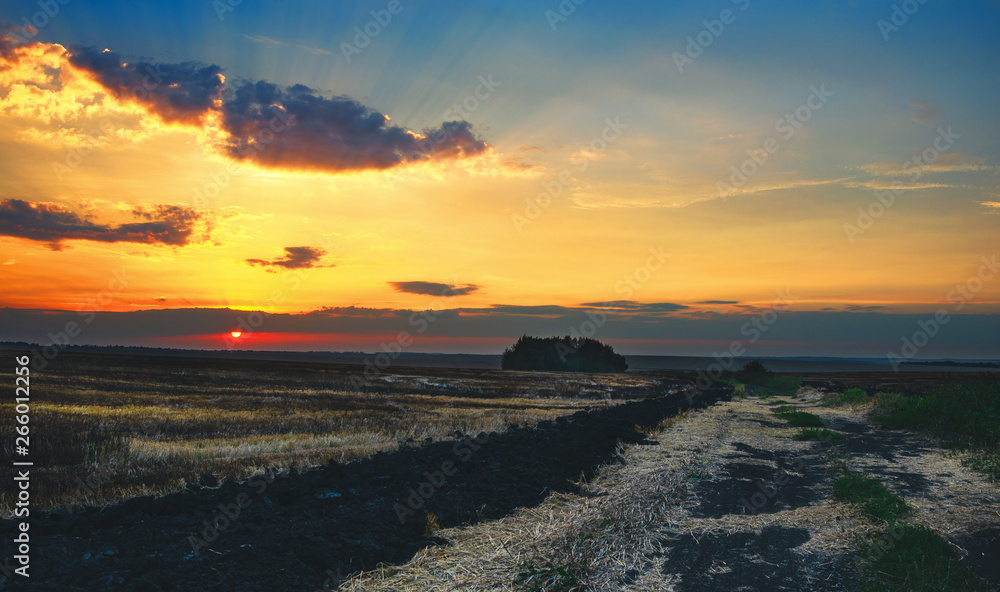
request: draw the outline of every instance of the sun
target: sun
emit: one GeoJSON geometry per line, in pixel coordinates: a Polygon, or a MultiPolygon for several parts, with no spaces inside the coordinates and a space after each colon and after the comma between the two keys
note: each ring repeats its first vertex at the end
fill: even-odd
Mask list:
{"type": "Polygon", "coordinates": [[[236,330],[231,332],[231,336],[235,338],[239,338],[242,334],[242,332],[238,330],[236,330]]]}

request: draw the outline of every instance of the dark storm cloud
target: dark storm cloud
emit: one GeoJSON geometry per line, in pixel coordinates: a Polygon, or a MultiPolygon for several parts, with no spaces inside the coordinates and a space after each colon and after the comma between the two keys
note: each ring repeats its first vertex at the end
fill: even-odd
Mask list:
{"type": "Polygon", "coordinates": [[[150,211],[139,207],[132,212],[134,216],[147,221],[117,225],[99,224],[83,218],[76,213],[55,204],[35,203],[14,199],[0,201],[0,235],[24,238],[39,241],[48,242],[53,250],[61,250],[63,240],[88,240],[102,242],[125,242],[182,246],[188,244],[195,222],[201,217],[194,209],[178,206],[159,206],[150,211]]]}
{"type": "Polygon", "coordinates": [[[479,286],[474,284],[456,285],[441,283],[421,281],[401,281],[399,282],[388,282],[394,289],[399,292],[422,295],[451,297],[467,295],[479,289],[479,286]]]}
{"type": "Polygon", "coordinates": [[[69,60],[71,64],[92,74],[98,82],[118,98],[131,98],[144,105],[168,122],[199,123],[221,95],[224,81],[220,67],[196,62],[186,62],[178,64],[148,62],[144,61],[127,62],[117,53],[89,48],[71,47],[69,60]]]}
{"type": "Polygon", "coordinates": [[[223,106],[223,127],[232,136],[225,150],[233,158],[250,160],[266,166],[326,170],[384,169],[408,162],[470,156],[486,151],[487,144],[474,136],[469,123],[462,121],[445,122],[437,129],[425,130],[420,139],[408,129],[390,125],[386,116],[346,97],[324,98],[306,86],[296,85],[283,89],[274,84],[261,81],[244,83],[223,106]]]}
{"type": "MultiPolygon", "coordinates": [[[[471,124],[465,121],[449,121],[418,134],[406,128],[388,124],[388,117],[347,97],[339,96],[326,98],[304,84],[283,87],[263,81],[244,82],[234,88],[225,88],[221,67],[194,62],[173,64],[142,61],[128,62],[118,53],[74,46],[70,51],[70,63],[92,74],[98,82],[118,98],[132,98],[166,121],[200,124],[211,110],[220,110],[222,128],[230,135],[221,149],[231,158],[251,161],[266,167],[332,171],[384,169],[411,162],[454,159],[477,155],[487,150],[489,146],[474,134],[471,124]]],[[[5,45],[0,45],[0,51],[8,51],[5,45]]]]}
{"type": "Polygon", "coordinates": [[[252,266],[273,267],[281,267],[289,269],[300,269],[318,267],[318,263],[326,253],[323,249],[305,246],[300,247],[285,247],[285,253],[284,257],[272,260],[254,259],[247,259],[246,262],[252,266]]]}

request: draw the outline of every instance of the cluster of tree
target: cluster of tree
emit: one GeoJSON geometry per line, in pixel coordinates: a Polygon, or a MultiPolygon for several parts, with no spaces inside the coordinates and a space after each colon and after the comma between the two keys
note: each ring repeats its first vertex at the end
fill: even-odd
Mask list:
{"type": "Polygon", "coordinates": [[[756,384],[761,385],[767,382],[773,375],[770,370],[766,368],[762,362],[758,360],[753,360],[748,362],[738,371],[735,374],[736,379],[746,384],[756,384]]]}
{"type": "Polygon", "coordinates": [[[624,356],[615,353],[612,347],[590,338],[556,337],[543,338],[522,336],[515,344],[504,351],[501,363],[503,369],[518,370],[585,372],[602,373],[616,373],[625,372],[628,367],[624,356]]]}

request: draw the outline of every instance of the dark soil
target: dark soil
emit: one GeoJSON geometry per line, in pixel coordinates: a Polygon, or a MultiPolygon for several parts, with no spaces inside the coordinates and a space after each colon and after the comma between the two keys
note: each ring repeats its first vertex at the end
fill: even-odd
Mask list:
{"type": "Polygon", "coordinates": [[[980,577],[990,582],[1000,583],[1000,528],[993,528],[971,533],[954,541],[968,552],[966,559],[973,571],[980,577]]]}
{"type": "MultiPolygon", "coordinates": [[[[347,464],[331,462],[326,468],[259,477],[241,483],[227,482],[212,488],[191,485],[191,490],[158,498],[144,497],[107,507],[34,516],[31,520],[31,580],[35,590],[128,590],[156,592],[173,590],[252,591],[335,589],[340,577],[381,564],[402,564],[421,548],[445,542],[425,533],[428,511],[441,527],[497,519],[519,508],[538,505],[551,491],[574,492],[580,475],[589,478],[600,464],[614,462],[619,441],[641,444],[646,438],[633,427],[649,426],[692,406],[684,395],[667,393],[683,385],[664,379],[659,395],[600,411],[582,412],[529,428],[473,437],[456,433],[454,441],[429,443],[347,464]]],[[[728,397],[732,389],[719,387],[699,394],[693,405],[698,408],[728,397]]],[[[14,521],[0,521],[0,537],[10,540],[14,535],[14,521]]],[[[14,577],[4,590],[26,590],[21,577],[14,577]]]]}
{"type": "Polygon", "coordinates": [[[815,454],[794,454],[789,452],[764,450],[741,443],[735,443],[738,453],[728,456],[735,460],[725,464],[723,468],[728,478],[709,481],[701,481],[698,485],[700,505],[692,511],[692,516],[706,518],[720,518],[729,514],[750,513],[774,513],[808,505],[821,498],[817,492],[817,486],[825,477],[823,461],[815,454]]]}
{"type": "MultiPolygon", "coordinates": [[[[662,567],[663,574],[684,574],[677,588],[678,592],[729,591],[749,592],[786,590],[814,592],[825,588],[817,585],[817,580],[825,579],[823,574],[804,561],[803,556],[792,550],[810,540],[810,533],[804,529],[769,526],[762,529],[761,534],[743,533],[703,536],[683,535],[671,540],[660,541],[668,548],[668,559],[662,567]]],[[[851,578],[847,572],[833,579],[840,585],[851,578]]]]}

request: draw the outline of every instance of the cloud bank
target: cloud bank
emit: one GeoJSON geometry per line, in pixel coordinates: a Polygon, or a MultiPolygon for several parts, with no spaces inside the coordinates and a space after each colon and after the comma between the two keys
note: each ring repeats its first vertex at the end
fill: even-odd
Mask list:
{"type": "Polygon", "coordinates": [[[56,204],[44,203],[34,203],[17,199],[0,200],[0,236],[10,236],[45,242],[54,250],[61,250],[65,240],[84,240],[113,243],[122,242],[183,246],[188,244],[196,222],[200,219],[200,214],[191,208],[169,205],[156,206],[152,211],[138,208],[132,211],[132,215],[145,221],[118,225],[100,224],[86,219],[74,212],[56,204]]]}

